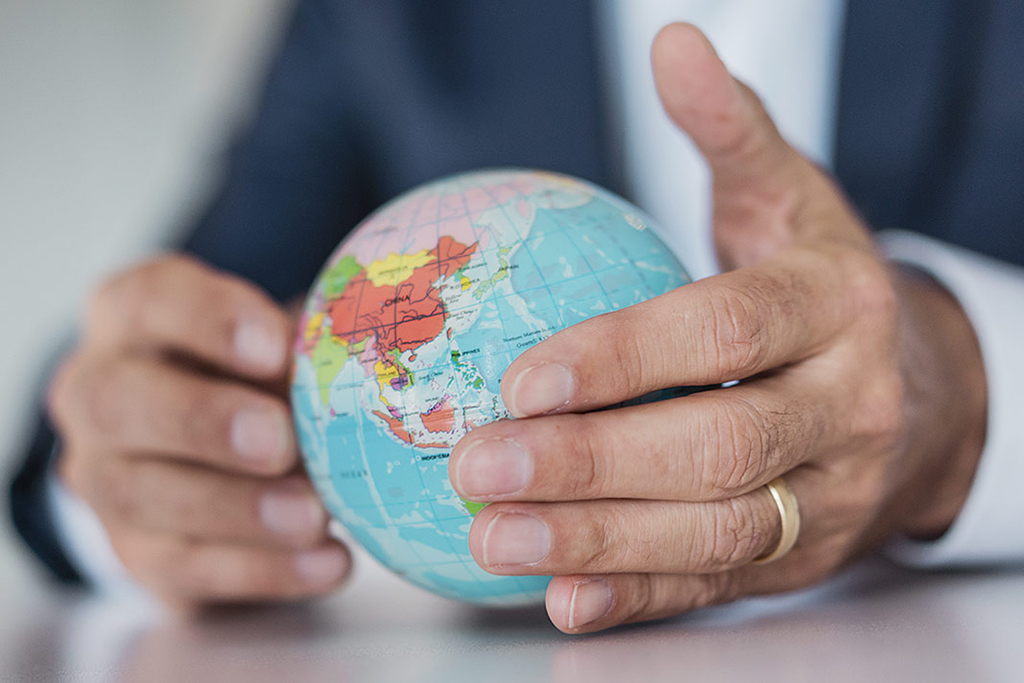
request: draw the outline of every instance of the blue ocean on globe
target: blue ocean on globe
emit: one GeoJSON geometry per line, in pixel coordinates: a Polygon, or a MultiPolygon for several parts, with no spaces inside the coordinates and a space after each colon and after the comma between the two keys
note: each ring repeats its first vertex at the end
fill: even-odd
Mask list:
{"type": "Polygon", "coordinates": [[[542,601],[549,576],[493,576],[477,566],[468,549],[468,531],[480,504],[461,499],[448,480],[447,461],[453,446],[472,428],[510,416],[499,395],[503,371],[523,351],[571,324],[655,297],[690,282],[686,270],[652,230],[652,220],[625,200],[588,182],[560,174],[530,170],[484,170],[446,178],[415,188],[386,204],[358,225],[333,253],[308,293],[296,340],[291,398],[306,470],[330,512],[368,552],[388,568],[417,585],[449,598],[487,605],[523,605],[542,601]]]}

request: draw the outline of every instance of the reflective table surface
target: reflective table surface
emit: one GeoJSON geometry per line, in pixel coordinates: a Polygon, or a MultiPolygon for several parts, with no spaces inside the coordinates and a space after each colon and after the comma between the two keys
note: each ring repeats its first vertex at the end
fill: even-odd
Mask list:
{"type": "Polygon", "coordinates": [[[671,681],[1024,681],[1024,572],[916,574],[874,559],[857,566],[825,585],[796,594],[745,601],[654,624],[628,627],[590,636],[565,636],[551,626],[541,608],[512,611],[483,610],[446,601],[407,585],[361,557],[357,572],[345,591],[327,600],[297,606],[215,610],[198,618],[175,617],[138,598],[110,598],[60,590],[31,578],[5,582],[0,613],[0,681],[220,681],[434,682],[485,681],[489,683],[540,681],[570,682],[671,681]]]}

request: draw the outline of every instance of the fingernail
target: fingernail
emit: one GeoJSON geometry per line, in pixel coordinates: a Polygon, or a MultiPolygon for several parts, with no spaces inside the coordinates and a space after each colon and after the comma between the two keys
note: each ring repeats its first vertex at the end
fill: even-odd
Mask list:
{"type": "Polygon", "coordinates": [[[287,351],[285,341],[281,336],[270,328],[260,323],[244,319],[237,327],[234,340],[235,350],[239,358],[247,364],[259,369],[267,371],[274,371],[279,369],[283,366],[287,351]]]}
{"type": "Polygon", "coordinates": [[[544,522],[529,515],[514,513],[499,513],[489,524],[485,532],[483,543],[483,562],[488,565],[517,565],[534,564],[544,559],[550,553],[551,539],[550,530],[544,522]]]}
{"type": "Polygon", "coordinates": [[[338,547],[328,547],[300,553],[295,556],[295,569],[300,578],[309,586],[328,586],[340,580],[346,571],[347,561],[345,554],[338,547]]]}
{"type": "Polygon", "coordinates": [[[510,440],[494,439],[473,444],[457,463],[456,480],[461,491],[468,496],[494,496],[518,492],[525,488],[532,473],[532,461],[517,443],[510,440]]]}
{"type": "Polygon", "coordinates": [[[276,534],[286,537],[309,536],[323,529],[326,521],[326,513],[315,497],[307,493],[283,490],[272,490],[265,494],[260,501],[260,517],[264,527],[276,534]]]}
{"type": "Polygon", "coordinates": [[[232,447],[245,460],[262,464],[274,464],[282,459],[288,447],[289,435],[285,418],[278,411],[256,410],[242,410],[232,420],[230,436],[232,447]]]}
{"type": "Polygon", "coordinates": [[[595,579],[578,583],[574,585],[570,601],[569,610],[568,626],[570,630],[578,629],[591,623],[604,616],[610,611],[613,601],[613,593],[610,585],[602,579],[595,579]]]}
{"type": "Polygon", "coordinates": [[[520,374],[515,380],[511,394],[510,410],[515,417],[541,414],[566,406],[573,396],[575,384],[573,374],[569,368],[559,363],[546,363],[529,368],[520,374]]]}

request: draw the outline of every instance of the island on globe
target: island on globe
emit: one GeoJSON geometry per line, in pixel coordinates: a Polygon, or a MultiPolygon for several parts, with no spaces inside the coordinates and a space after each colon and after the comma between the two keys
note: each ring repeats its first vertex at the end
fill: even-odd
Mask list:
{"type": "Polygon", "coordinates": [[[371,214],[337,247],[308,293],[296,342],[291,398],[306,469],[329,511],[372,556],[405,579],[446,597],[487,605],[521,605],[542,601],[548,577],[491,576],[475,563],[467,546],[470,524],[482,505],[461,499],[448,481],[447,462],[452,447],[472,428],[510,416],[499,395],[502,373],[521,352],[573,323],[658,296],[690,281],[685,269],[651,229],[651,221],[628,202],[592,184],[569,176],[530,170],[487,170],[441,179],[405,193],[371,214]]]}

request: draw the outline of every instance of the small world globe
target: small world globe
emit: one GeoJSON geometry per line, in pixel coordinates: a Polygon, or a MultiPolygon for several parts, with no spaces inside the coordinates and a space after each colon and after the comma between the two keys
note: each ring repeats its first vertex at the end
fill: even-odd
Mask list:
{"type": "Polygon", "coordinates": [[[556,173],[528,170],[484,170],[433,181],[395,198],[360,223],[332,254],[307,295],[297,335],[291,399],[306,470],[329,511],[372,556],[405,579],[442,596],[485,605],[521,605],[542,602],[549,576],[493,576],[477,566],[468,548],[469,527],[482,505],[460,498],[449,483],[447,463],[452,448],[472,428],[510,417],[499,393],[503,372],[520,353],[574,323],[655,297],[690,281],[682,265],[651,229],[652,221],[627,201],[588,182],[556,173]]]}

